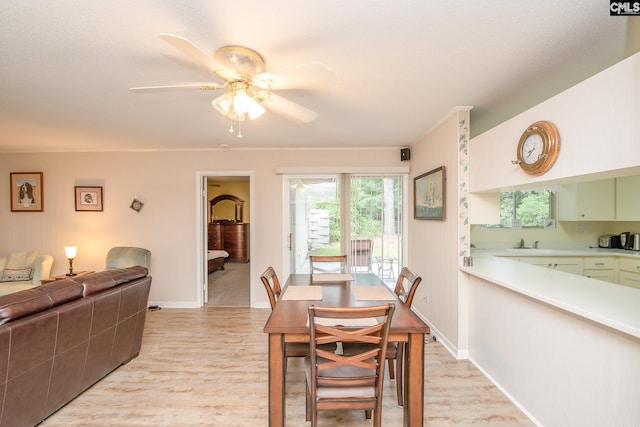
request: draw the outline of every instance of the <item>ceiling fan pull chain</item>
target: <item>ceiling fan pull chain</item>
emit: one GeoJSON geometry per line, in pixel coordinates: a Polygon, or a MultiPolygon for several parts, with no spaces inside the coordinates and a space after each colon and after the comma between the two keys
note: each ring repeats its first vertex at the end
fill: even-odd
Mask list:
{"type": "Polygon", "coordinates": [[[230,124],[229,133],[233,134],[234,132],[233,123],[233,119],[230,119],[230,124]]]}
{"type": "Polygon", "coordinates": [[[242,121],[238,120],[238,133],[237,138],[241,139],[243,137],[242,134],[241,126],[241,122],[242,121]]]}

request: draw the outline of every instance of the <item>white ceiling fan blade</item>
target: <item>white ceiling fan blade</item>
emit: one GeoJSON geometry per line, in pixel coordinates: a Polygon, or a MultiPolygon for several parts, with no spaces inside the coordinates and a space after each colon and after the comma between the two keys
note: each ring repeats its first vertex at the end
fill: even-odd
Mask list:
{"type": "Polygon", "coordinates": [[[151,92],[160,91],[183,90],[215,90],[223,88],[227,86],[227,84],[219,84],[211,82],[203,82],[199,83],[182,84],[172,85],[151,86],[141,87],[134,87],[130,88],[131,91],[136,92],[151,92]]]}
{"type": "Polygon", "coordinates": [[[309,109],[275,94],[268,92],[261,94],[261,103],[264,107],[289,118],[304,123],[308,123],[314,120],[318,117],[317,113],[309,109]]]}
{"type": "Polygon", "coordinates": [[[267,90],[276,89],[284,89],[297,88],[313,82],[331,79],[333,75],[332,71],[324,64],[320,62],[315,62],[311,63],[281,68],[268,71],[255,75],[252,79],[252,83],[257,86],[267,90]]]}
{"type": "Polygon", "coordinates": [[[160,38],[185,54],[195,61],[205,66],[214,72],[222,67],[208,55],[184,37],[174,35],[166,33],[157,34],[160,38]]]}

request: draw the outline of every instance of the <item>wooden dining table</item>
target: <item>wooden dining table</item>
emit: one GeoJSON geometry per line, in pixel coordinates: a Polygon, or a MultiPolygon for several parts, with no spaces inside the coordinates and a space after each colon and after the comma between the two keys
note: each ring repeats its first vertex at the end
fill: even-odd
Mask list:
{"type": "MultiPolygon", "coordinates": [[[[423,425],[424,387],[424,335],[429,333],[430,329],[414,312],[395,296],[393,292],[389,291],[390,298],[383,300],[357,298],[352,291],[353,287],[368,286],[385,286],[379,277],[371,273],[355,273],[350,275],[354,280],[342,280],[328,281],[326,277],[320,280],[318,276],[307,274],[293,274],[289,276],[281,295],[264,327],[264,332],[268,334],[269,350],[269,426],[285,427],[285,372],[286,368],[284,350],[285,342],[309,342],[308,309],[309,305],[348,307],[375,305],[394,302],[395,308],[389,334],[389,341],[406,343],[404,366],[404,373],[397,372],[396,375],[404,375],[404,427],[415,427],[423,425]],[[291,292],[289,297],[297,294],[296,298],[287,298],[287,290],[291,287],[305,287],[291,292]],[[314,290],[312,299],[302,299],[306,290],[314,290]],[[309,286],[321,286],[321,293],[316,289],[309,286]]],[[[335,276],[340,280],[344,277],[335,276]]]]}

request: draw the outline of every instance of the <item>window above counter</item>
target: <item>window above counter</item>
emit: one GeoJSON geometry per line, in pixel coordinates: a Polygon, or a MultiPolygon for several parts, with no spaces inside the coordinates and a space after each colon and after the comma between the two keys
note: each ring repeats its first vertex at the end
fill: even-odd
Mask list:
{"type": "Polygon", "coordinates": [[[492,193],[480,193],[471,196],[471,224],[492,224],[487,227],[506,228],[553,228],[553,220],[564,221],[640,221],[640,197],[637,190],[640,186],[640,175],[635,175],[551,186],[545,188],[529,189],[517,189],[510,192],[492,193]],[[552,220],[539,223],[543,218],[548,208],[549,212],[546,218],[552,220]],[[548,202],[543,197],[544,193],[548,195],[548,202]]]}

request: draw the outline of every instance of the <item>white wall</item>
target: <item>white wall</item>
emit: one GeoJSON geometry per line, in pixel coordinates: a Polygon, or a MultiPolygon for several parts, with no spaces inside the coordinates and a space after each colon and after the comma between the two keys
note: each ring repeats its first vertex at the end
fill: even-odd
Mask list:
{"type": "Polygon", "coordinates": [[[150,249],[152,253],[151,273],[153,277],[150,301],[165,306],[194,307],[197,300],[196,265],[199,254],[196,245],[198,229],[196,222],[196,173],[204,171],[252,171],[254,178],[251,231],[253,235],[251,265],[253,277],[252,285],[253,303],[267,305],[267,300],[258,276],[266,266],[273,265],[277,271],[282,271],[281,255],[283,251],[284,233],[282,229],[282,176],[275,173],[276,167],[336,167],[343,166],[366,167],[401,167],[399,149],[383,150],[334,149],[320,150],[221,150],[189,152],[64,153],[4,154],[0,155],[0,169],[5,175],[5,185],[0,185],[0,200],[6,201],[0,213],[0,254],[8,254],[14,251],[35,250],[54,256],[53,274],[65,273],[69,265],[64,256],[63,246],[72,244],[80,247],[73,267],[78,270],[103,270],[105,254],[111,246],[138,246],[150,249]],[[9,172],[43,172],[44,212],[14,213],[9,208],[9,172]],[[104,212],[74,212],[74,185],[100,185],[104,187],[104,212]],[[135,196],[146,204],[139,214],[128,207],[135,196]]]}
{"type": "MultiPolygon", "coordinates": [[[[640,130],[640,75],[640,52],[471,140],[470,148],[471,176],[471,190],[476,193],[517,187],[533,189],[545,186],[553,186],[565,181],[573,182],[598,177],[622,176],[637,173],[640,168],[640,145],[638,141],[640,130]],[[539,177],[529,176],[510,162],[516,158],[516,150],[521,134],[529,125],[538,120],[549,120],[555,124],[560,132],[561,142],[560,154],[556,163],[550,171],[539,177]]],[[[558,222],[556,229],[541,230],[535,229],[510,230],[484,229],[474,225],[472,229],[474,243],[479,247],[487,243],[499,243],[512,244],[523,238],[528,244],[539,240],[541,246],[574,243],[582,245],[596,245],[598,236],[638,229],[638,223],[596,222],[558,222]]]]}
{"type": "Polygon", "coordinates": [[[640,417],[640,407],[636,402],[640,380],[640,347],[638,339],[577,317],[479,278],[471,277],[469,298],[474,301],[469,310],[470,344],[472,359],[485,373],[514,399],[524,405],[524,410],[530,414],[542,425],[550,427],[555,426],[632,426],[640,417]]]}
{"type": "Polygon", "coordinates": [[[640,145],[638,141],[640,129],[640,52],[594,76],[476,137],[471,140],[471,192],[489,191],[516,186],[533,188],[544,183],[553,183],[582,176],[612,176],[637,172],[640,165],[640,145]],[[555,166],[543,176],[533,177],[523,172],[518,165],[514,165],[510,162],[516,159],[516,149],[521,135],[528,126],[539,120],[549,120],[555,124],[560,134],[561,144],[559,155],[555,166]]]}
{"type": "MultiPolygon", "coordinates": [[[[469,276],[467,298],[460,303],[468,314],[467,322],[460,324],[460,330],[468,330],[467,349],[471,359],[532,417],[544,426],[571,426],[638,425],[640,414],[637,403],[640,380],[640,344],[636,338],[606,328],[484,280],[469,276]]],[[[542,184],[556,184],[563,181],[637,173],[640,162],[639,126],[640,106],[640,53],[471,140],[471,191],[492,191],[513,187],[539,188],[542,184]],[[521,134],[526,127],[538,120],[550,120],[557,125],[562,139],[559,159],[555,166],[542,177],[530,177],[511,164],[521,134]]],[[[576,237],[575,222],[568,222],[560,227],[570,227],[555,233],[563,238],[576,237]]],[[[594,223],[589,239],[609,227],[604,223],[594,223]]],[[[612,223],[610,231],[636,223],[612,223]]],[[[521,230],[523,237],[535,238],[521,230]]]]}
{"type": "MultiPolygon", "coordinates": [[[[455,111],[422,140],[412,148],[412,160],[410,178],[412,186],[415,177],[441,166],[445,166],[446,176],[446,213],[444,221],[434,220],[414,220],[412,210],[409,225],[409,267],[422,277],[422,282],[416,293],[413,308],[425,318],[440,340],[455,352],[458,345],[458,320],[459,312],[457,271],[459,248],[458,229],[460,217],[459,182],[458,171],[459,161],[459,117],[464,117],[468,126],[468,111],[455,111]]],[[[413,210],[413,193],[411,193],[410,205],[413,210]]]]}

